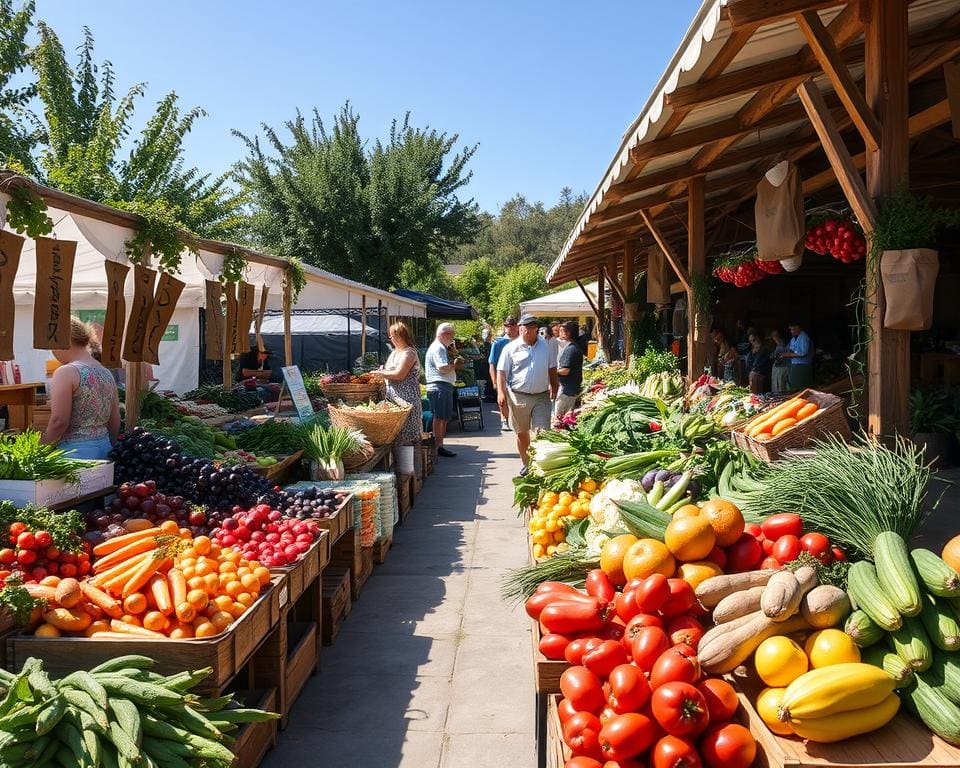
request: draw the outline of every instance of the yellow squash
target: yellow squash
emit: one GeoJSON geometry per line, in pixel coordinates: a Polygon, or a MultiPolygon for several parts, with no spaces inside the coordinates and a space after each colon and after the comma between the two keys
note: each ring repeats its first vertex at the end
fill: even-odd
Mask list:
{"type": "Polygon", "coordinates": [[[826,717],[844,712],[871,707],[878,704],[894,691],[895,683],[893,677],[883,670],[868,664],[851,662],[833,665],[809,671],[790,683],[783,696],[779,717],[782,722],[826,717]]]}
{"type": "Polygon", "coordinates": [[[840,741],[876,730],[887,724],[896,714],[900,705],[900,699],[895,693],[891,693],[880,702],[871,706],[839,713],[823,717],[805,719],[793,718],[790,723],[795,734],[811,741],[825,743],[840,741]]]}

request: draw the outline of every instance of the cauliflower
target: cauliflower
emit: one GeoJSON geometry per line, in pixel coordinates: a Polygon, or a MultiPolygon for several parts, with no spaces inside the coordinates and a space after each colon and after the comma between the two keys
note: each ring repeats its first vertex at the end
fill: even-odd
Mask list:
{"type": "Polygon", "coordinates": [[[641,485],[639,481],[627,479],[614,479],[607,482],[603,489],[591,498],[590,509],[591,518],[602,531],[626,530],[620,517],[619,509],[613,501],[640,501],[646,498],[641,485]]]}
{"type": "Polygon", "coordinates": [[[604,544],[612,537],[593,521],[591,521],[583,537],[587,543],[585,556],[592,558],[599,558],[604,544]]]}

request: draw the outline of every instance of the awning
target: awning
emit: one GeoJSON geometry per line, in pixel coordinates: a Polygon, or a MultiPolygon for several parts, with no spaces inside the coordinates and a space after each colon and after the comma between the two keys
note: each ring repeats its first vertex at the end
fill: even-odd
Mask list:
{"type": "MultiPolygon", "coordinates": [[[[291,316],[291,334],[296,335],[323,335],[327,334],[338,335],[344,335],[348,334],[359,336],[363,327],[360,321],[340,315],[325,314],[296,311],[291,316]]],[[[265,315],[261,330],[262,335],[283,335],[284,331],[283,315],[274,312],[270,312],[265,315]]],[[[366,324],[366,332],[368,336],[375,337],[379,335],[375,325],[366,324]]],[[[377,323],[374,318],[372,322],[377,323]]]]}
{"type": "Polygon", "coordinates": [[[467,303],[445,299],[422,292],[406,289],[399,289],[392,292],[396,295],[425,304],[427,308],[427,317],[432,318],[450,320],[476,320],[479,316],[475,309],[467,303]]]}
{"type": "MultiPolygon", "coordinates": [[[[528,314],[536,316],[565,317],[577,317],[593,314],[593,309],[578,285],[561,291],[521,303],[520,308],[521,314],[528,314]]],[[[583,285],[591,296],[593,301],[597,301],[597,282],[583,285]]]]}

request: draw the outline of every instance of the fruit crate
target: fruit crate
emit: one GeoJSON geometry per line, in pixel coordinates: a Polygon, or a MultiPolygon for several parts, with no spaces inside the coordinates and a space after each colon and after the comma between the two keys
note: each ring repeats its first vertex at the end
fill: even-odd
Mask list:
{"type": "Polygon", "coordinates": [[[304,452],[301,450],[285,456],[277,456],[277,463],[269,466],[264,466],[253,464],[247,466],[258,474],[269,480],[274,481],[279,484],[285,481],[288,475],[291,475],[299,466],[304,452]]]}
{"type": "Polygon", "coordinates": [[[30,656],[43,660],[46,671],[52,676],[61,677],[79,668],[89,668],[122,654],[141,654],[155,659],[154,671],[166,675],[210,666],[214,672],[197,687],[198,692],[219,694],[234,678],[270,634],[279,621],[281,614],[280,599],[282,589],[286,586],[284,577],[278,577],[243,616],[220,634],[210,638],[181,640],[140,638],[133,636],[120,640],[77,637],[38,638],[26,631],[10,635],[6,642],[8,669],[17,671],[30,656]]]}
{"type": "Polygon", "coordinates": [[[339,631],[342,624],[352,607],[350,583],[350,570],[345,568],[330,567],[324,571],[322,591],[322,617],[321,636],[323,645],[332,645],[339,631]]]}
{"type": "Polygon", "coordinates": [[[381,565],[385,563],[386,556],[392,545],[392,533],[390,536],[377,540],[371,549],[372,549],[373,565],[381,565]]]}
{"type": "Polygon", "coordinates": [[[538,650],[541,637],[541,632],[539,622],[533,620],[532,645],[535,673],[535,687],[537,692],[543,694],[556,694],[560,693],[559,681],[562,674],[570,665],[565,661],[557,661],[548,659],[538,650]]]}
{"type": "Polygon", "coordinates": [[[562,726],[557,707],[560,697],[551,695],[548,701],[545,728],[545,744],[541,743],[545,748],[545,762],[540,762],[549,768],[564,768],[572,753],[563,741],[562,726]]]}
{"type": "Polygon", "coordinates": [[[321,530],[319,538],[314,542],[304,556],[289,566],[269,568],[272,575],[286,577],[287,594],[285,600],[281,599],[281,605],[285,606],[288,602],[296,602],[304,591],[327,565],[330,559],[330,536],[328,530],[321,530]]]}
{"type": "MultiPolygon", "coordinates": [[[[242,725],[235,733],[236,742],[231,748],[236,756],[235,768],[255,768],[259,766],[268,751],[277,744],[278,720],[259,723],[250,723],[242,725]]],[[[263,689],[243,690],[236,692],[235,699],[241,702],[244,706],[274,712],[278,712],[278,692],[275,686],[263,689]]]]}
{"type": "Polygon", "coordinates": [[[400,522],[402,524],[409,512],[412,506],[414,495],[414,488],[417,478],[417,474],[407,474],[397,473],[397,492],[400,522]]]}
{"type": "Polygon", "coordinates": [[[309,680],[319,669],[319,660],[318,649],[321,629],[317,622],[304,622],[297,621],[286,623],[287,643],[281,718],[280,725],[281,729],[285,729],[289,721],[290,711],[309,680]]]}

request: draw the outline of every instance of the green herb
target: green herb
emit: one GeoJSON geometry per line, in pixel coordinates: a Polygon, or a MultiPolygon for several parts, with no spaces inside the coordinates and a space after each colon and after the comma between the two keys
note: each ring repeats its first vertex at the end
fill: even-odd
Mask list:
{"type": "Polygon", "coordinates": [[[291,454],[305,449],[308,443],[308,437],[307,430],[300,424],[292,421],[279,419],[271,419],[240,433],[236,437],[237,444],[240,449],[256,453],[291,454]]]}
{"type": "Polygon", "coordinates": [[[833,561],[830,565],[826,565],[808,552],[803,552],[795,559],[785,565],[789,570],[794,571],[804,566],[813,567],[817,574],[818,584],[829,584],[845,590],[847,581],[847,572],[850,566],[849,561],[833,561]]]}
{"type": "Polygon", "coordinates": [[[184,249],[195,253],[196,248],[193,236],[188,233],[177,218],[176,210],[170,202],[164,199],[145,200],[141,197],[133,200],[114,199],[106,201],[109,205],[126,210],[139,216],[142,220],[134,237],[125,242],[127,256],[135,264],[143,264],[145,254],[152,254],[158,256],[158,265],[161,271],[169,273],[178,273],[184,249]]]}
{"type": "Polygon", "coordinates": [[[47,215],[47,206],[44,200],[29,187],[20,185],[10,185],[6,191],[10,194],[11,199],[7,202],[6,215],[7,225],[14,231],[33,239],[50,234],[53,230],[53,223],[47,215]]]}
{"type": "Polygon", "coordinates": [[[58,448],[41,442],[41,433],[35,430],[30,429],[16,435],[0,435],[0,480],[62,480],[72,483],[77,482],[79,470],[95,466],[95,462],[70,459],[69,453],[58,448]]]}
{"type": "Polygon", "coordinates": [[[285,280],[290,286],[292,295],[291,300],[295,303],[301,292],[306,285],[306,280],[305,271],[301,261],[295,257],[288,258],[288,264],[285,275],[285,280]]]}
{"type": "Polygon", "coordinates": [[[578,585],[582,584],[588,571],[599,566],[599,560],[586,556],[583,549],[571,549],[566,552],[557,554],[534,565],[509,571],[503,581],[501,589],[501,597],[506,601],[517,603],[530,597],[536,590],[539,585],[546,581],[565,581],[578,585]]]}
{"type": "Polygon", "coordinates": [[[338,462],[346,455],[360,450],[365,438],[359,431],[335,426],[326,427],[320,424],[315,424],[308,433],[304,452],[310,459],[320,462],[338,462]]]}
{"type": "Polygon", "coordinates": [[[246,262],[240,253],[234,250],[224,256],[223,264],[221,268],[220,280],[225,283],[229,282],[236,283],[243,279],[246,262]]]}

